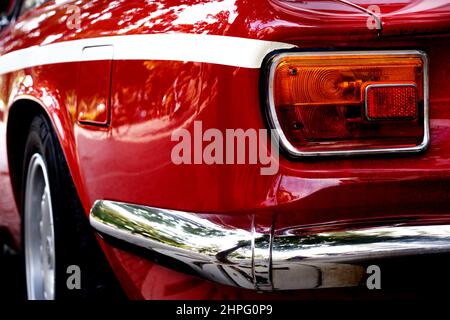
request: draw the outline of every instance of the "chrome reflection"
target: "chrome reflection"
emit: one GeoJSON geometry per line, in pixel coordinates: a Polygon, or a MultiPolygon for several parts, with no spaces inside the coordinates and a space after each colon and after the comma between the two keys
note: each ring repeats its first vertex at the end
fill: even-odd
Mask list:
{"type": "Polygon", "coordinates": [[[193,214],[172,210],[168,210],[109,201],[97,201],[92,208],[90,218],[91,225],[99,231],[110,236],[126,241],[132,244],[152,250],[163,255],[174,259],[187,265],[200,275],[217,282],[251,289],[255,288],[253,272],[253,248],[252,243],[254,238],[260,238],[259,242],[265,238],[260,235],[256,235],[252,232],[239,229],[230,229],[199,217],[193,214]]]}
{"type": "Polygon", "coordinates": [[[314,233],[304,233],[299,229],[286,230],[275,237],[272,246],[272,282],[274,290],[359,286],[365,277],[365,261],[395,257],[429,253],[450,252],[450,225],[410,226],[398,226],[376,227],[354,230],[314,233]]]}
{"type": "Polygon", "coordinates": [[[276,231],[274,235],[257,233],[252,223],[247,230],[234,228],[220,224],[194,214],[183,212],[109,201],[97,201],[91,210],[90,219],[91,225],[101,233],[153,251],[182,263],[203,277],[224,284],[262,291],[287,290],[357,286],[365,281],[365,264],[375,259],[430,253],[450,252],[450,225],[409,226],[400,224],[383,227],[367,227],[354,230],[314,232],[314,228],[295,228],[276,231]]]}

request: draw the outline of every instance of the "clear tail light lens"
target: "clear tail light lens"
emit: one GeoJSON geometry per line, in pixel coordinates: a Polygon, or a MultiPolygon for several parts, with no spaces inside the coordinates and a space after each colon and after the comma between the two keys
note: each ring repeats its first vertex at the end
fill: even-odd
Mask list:
{"type": "Polygon", "coordinates": [[[339,155],[392,152],[410,152],[423,150],[429,142],[427,101],[428,97],[427,78],[427,60],[425,54],[417,51],[391,51],[387,52],[364,53],[360,52],[308,53],[288,52],[275,54],[267,64],[268,82],[266,87],[269,121],[277,131],[282,145],[289,153],[295,156],[322,155],[339,155]]]}

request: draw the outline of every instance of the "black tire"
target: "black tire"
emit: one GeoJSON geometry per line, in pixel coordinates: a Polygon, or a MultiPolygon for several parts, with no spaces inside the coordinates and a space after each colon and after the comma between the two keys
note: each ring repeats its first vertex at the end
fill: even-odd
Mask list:
{"type": "MultiPolygon", "coordinates": [[[[124,297],[119,285],[91,229],[76,190],[63,153],[55,133],[44,115],[37,115],[31,122],[25,147],[22,186],[22,222],[25,208],[24,201],[25,197],[28,167],[32,156],[37,153],[41,154],[47,168],[51,196],[55,242],[55,299],[103,298],[108,299],[115,299],[124,297]],[[81,273],[81,289],[69,289],[67,285],[68,273],[68,267],[73,265],[79,266],[81,273]]],[[[24,236],[24,223],[22,223],[22,242],[25,247],[24,236]]]]}

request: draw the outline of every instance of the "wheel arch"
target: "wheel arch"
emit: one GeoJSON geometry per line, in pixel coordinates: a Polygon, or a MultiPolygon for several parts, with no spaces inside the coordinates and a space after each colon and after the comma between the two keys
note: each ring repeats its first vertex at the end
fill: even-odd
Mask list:
{"type": "Polygon", "coordinates": [[[7,156],[12,187],[17,207],[20,211],[22,210],[21,195],[23,185],[22,185],[24,153],[28,130],[34,117],[38,115],[43,115],[56,134],[58,142],[62,150],[80,199],[84,199],[80,193],[81,187],[80,173],[78,167],[74,137],[68,113],[63,114],[62,109],[45,105],[41,100],[31,96],[20,96],[15,99],[8,109],[6,124],[6,142],[7,156]]]}

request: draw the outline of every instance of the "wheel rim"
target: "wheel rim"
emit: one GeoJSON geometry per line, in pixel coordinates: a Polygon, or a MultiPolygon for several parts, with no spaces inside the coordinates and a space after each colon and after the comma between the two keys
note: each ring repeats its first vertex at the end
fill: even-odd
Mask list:
{"type": "Polygon", "coordinates": [[[55,243],[53,217],[51,197],[49,181],[46,166],[44,160],[40,154],[34,154],[31,159],[29,164],[27,176],[24,209],[25,234],[24,235],[26,274],[28,298],[32,300],[53,300],[55,293],[55,243]]]}

